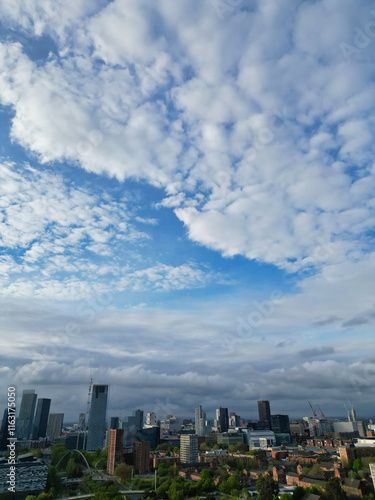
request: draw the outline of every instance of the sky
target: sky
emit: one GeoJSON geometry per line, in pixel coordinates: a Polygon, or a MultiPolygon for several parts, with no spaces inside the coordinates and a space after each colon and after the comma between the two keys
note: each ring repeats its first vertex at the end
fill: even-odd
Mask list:
{"type": "Polygon", "coordinates": [[[270,399],[272,413],[288,413],[292,417],[311,415],[307,400],[321,407],[326,416],[344,416],[346,399],[355,406],[359,418],[375,417],[374,400],[375,372],[374,333],[375,311],[375,143],[375,12],[372,1],[322,0],[97,0],[0,0],[0,229],[1,405],[6,406],[6,386],[16,386],[19,402],[23,390],[35,388],[39,396],[52,398],[51,412],[64,412],[67,421],[76,421],[86,407],[90,375],[96,384],[110,384],[109,415],[129,416],[137,407],[164,415],[190,416],[200,403],[210,419],[221,405],[247,419],[257,419],[257,399],[270,399]]]}

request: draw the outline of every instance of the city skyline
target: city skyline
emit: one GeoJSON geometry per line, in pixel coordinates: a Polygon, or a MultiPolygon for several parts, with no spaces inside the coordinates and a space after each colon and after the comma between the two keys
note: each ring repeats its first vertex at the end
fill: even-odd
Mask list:
{"type": "MultiPolygon", "coordinates": [[[[52,397],[51,411],[70,421],[85,411],[89,381],[110,386],[108,411],[113,414],[140,408],[160,414],[190,415],[200,403],[207,414],[222,406],[255,420],[258,400],[270,400],[278,414],[311,415],[306,400],[318,403],[327,415],[345,415],[344,402],[349,398],[360,418],[372,418],[375,377],[374,329],[375,315],[375,186],[374,11],[372,2],[280,0],[200,1],[86,0],[59,2],[51,9],[41,0],[1,2],[2,20],[0,27],[0,312],[2,319],[0,373],[4,387],[16,387],[19,406],[24,388],[52,397]]],[[[5,390],[0,395],[0,412],[7,406],[5,390]]]]}

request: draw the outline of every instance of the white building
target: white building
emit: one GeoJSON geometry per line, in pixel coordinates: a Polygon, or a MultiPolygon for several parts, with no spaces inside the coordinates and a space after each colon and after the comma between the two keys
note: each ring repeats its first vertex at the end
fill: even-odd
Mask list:
{"type": "Polygon", "coordinates": [[[275,433],[271,431],[267,430],[262,430],[242,429],[245,435],[245,442],[249,445],[250,449],[259,448],[268,448],[276,446],[276,440],[275,433]]]}
{"type": "Polygon", "coordinates": [[[156,426],[157,424],[156,415],[154,412],[150,412],[146,414],[146,425],[152,426],[156,426]]]}
{"type": "Polygon", "coordinates": [[[194,435],[190,434],[182,434],[180,437],[180,463],[184,464],[198,463],[198,437],[195,433],[194,435]]]}

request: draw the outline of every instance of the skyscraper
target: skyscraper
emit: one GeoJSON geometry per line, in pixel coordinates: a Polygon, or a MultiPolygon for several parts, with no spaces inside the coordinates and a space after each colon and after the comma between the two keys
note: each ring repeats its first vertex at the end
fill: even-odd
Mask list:
{"type": "Polygon", "coordinates": [[[63,413],[50,413],[47,428],[47,436],[50,440],[54,440],[61,436],[63,423],[64,415],[63,413]]]}
{"type": "Polygon", "coordinates": [[[206,413],[202,411],[202,407],[203,406],[199,405],[198,406],[195,410],[195,431],[198,436],[204,436],[206,428],[205,424],[206,420],[206,413]]]}
{"type": "Polygon", "coordinates": [[[229,425],[228,408],[221,408],[220,406],[220,408],[216,410],[216,415],[217,425],[219,432],[223,433],[224,432],[228,432],[229,425]]]}
{"type": "Polygon", "coordinates": [[[119,417],[117,416],[113,417],[111,417],[110,424],[110,429],[118,429],[119,427],[119,417]]]}
{"type": "Polygon", "coordinates": [[[156,426],[157,425],[156,414],[154,412],[150,412],[146,414],[146,425],[156,426]]]}
{"type": "Polygon", "coordinates": [[[108,393],[108,385],[93,385],[88,425],[87,448],[88,451],[94,451],[98,448],[103,449],[104,440],[106,416],[108,393]]]}
{"type": "Polygon", "coordinates": [[[0,433],[0,451],[6,451],[8,450],[7,445],[9,444],[8,437],[8,409],[7,407],[4,411],[2,423],[0,433]]]}
{"type": "Polygon", "coordinates": [[[180,437],[180,460],[182,464],[198,463],[198,436],[190,434],[182,434],[180,437]]]}
{"type": "Polygon", "coordinates": [[[39,398],[37,404],[32,435],[33,439],[37,439],[40,437],[46,437],[47,432],[47,428],[51,399],[39,398]]]}
{"type": "Polygon", "coordinates": [[[111,428],[109,431],[108,458],[107,456],[107,469],[109,473],[113,475],[116,464],[121,456],[123,451],[123,447],[124,431],[123,429],[119,429],[111,428]]]}
{"type": "Polygon", "coordinates": [[[289,415],[284,415],[278,414],[276,415],[271,415],[271,427],[272,431],[276,434],[285,433],[290,433],[289,415]]]}
{"type": "Polygon", "coordinates": [[[150,442],[146,441],[144,442],[136,441],[133,446],[134,450],[134,458],[135,472],[141,475],[148,474],[150,470],[150,442]]]}
{"type": "Polygon", "coordinates": [[[17,423],[17,439],[29,439],[31,435],[33,430],[34,416],[37,397],[34,390],[24,390],[23,393],[21,402],[20,411],[17,423]]]}
{"type": "Polygon", "coordinates": [[[271,417],[270,404],[268,400],[260,400],[258,402],[259,422],[264,425],[262,426],[265,428],[270,429],[271,427],[271,417]]]}

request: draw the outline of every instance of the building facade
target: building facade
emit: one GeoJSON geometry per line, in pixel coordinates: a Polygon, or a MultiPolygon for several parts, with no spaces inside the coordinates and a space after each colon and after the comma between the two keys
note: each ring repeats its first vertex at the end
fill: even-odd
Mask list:
{"type": "Polygon", "coordinates": [[[189,464],[198,463],[198,436],[190,434],[184,434],[180,436],[180,462],[183,464],[189,464]]]}
{"type": "Polygon", "coordinates": [[[33,440],[38,439],[41,437],[46,437],[47,433],[47,429],[51,399],[40,398],[38,399],[33,428],[33,440]]]}
{"type": "Polygon", "coordinates": [[[37,395],[35,394],[35,390],[24,390],[23,393],[21,402],[20,411],[17,423],[17,439],[28,439],[32,436],[34,420],[35,408],[37,399],[37,395]]]}
{"type": "Polygon", "coordinates": [[[150,442],[145,441],[145,442],[136,441],[133,446],[134,454],[134,460],[135,470],[136,474],[144,475],[149,473],[150,469],[150,442]]]}
{"type": "Polygon", "coordinates": [[[206,432],[206,424],[205,426],[206,420],[206,413],[202,411],[202,407],[203,406],[199,405],[198,406],[195,410],[195,433],[199,436],[204,436],[206,432]]]}
{"type": "Polygon", "coordinates": [[[104,439],[106,423],[106,415],[108,395],[108,385],[93,385],[88,425],[87,446],[87,451],[95,451],[97,448],[102,449],[104,444],[104,439]]]}
{"type": "Polygon", "coordinates": [[[110,474],[114,475],[114,470],[117,464],[121,457],[123,450],[124,429],[111,428],[109,431],[108,455],[107,460],[107,469],[110,474]]]}
{"type": "Polygon", "coordinates": [[[270,404],[268,400],[261,400],[257,402],[258,406],[259,422],[269,429],[271,428],[271,417],[270,404]]]}
{"type": "Polygon", "coordinates": [[[46,435],[50,440],[54,440],[61,436],[62,435],[62,431],[64,415],[63,413],[51,413],[49,416],[46,435]]]}

